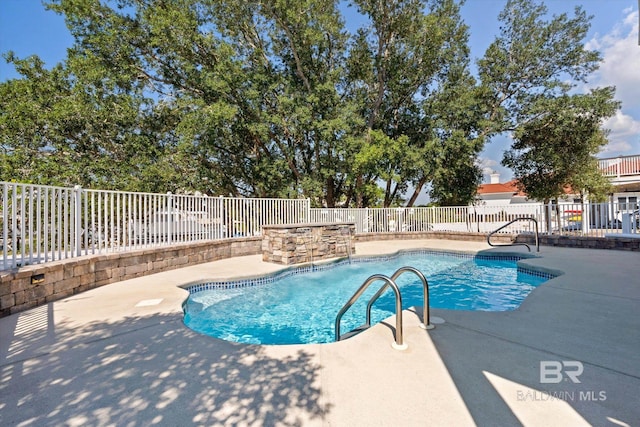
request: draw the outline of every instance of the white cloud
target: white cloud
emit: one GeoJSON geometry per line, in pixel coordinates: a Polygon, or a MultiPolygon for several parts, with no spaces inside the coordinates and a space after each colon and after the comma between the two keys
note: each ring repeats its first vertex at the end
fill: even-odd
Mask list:
{"type": "Polygon", "coordinates": [[[499,165],[498,161],[492,159],[480,157],[476,160],[478,167],[480,167],[485,175],[493,173],[499,165]]]}
{"type": "Polygon", "coordinates": [[[605,86],[612,85],[616,86],[616,98],[622,101],[622,109],[640,109],[640,47],[638,43],[638,10],[624,9],[625,16],[610,32],[604,35],[597,35],[586,43],[586,48],[600,51],[603,59],[599,69],[595,74],[589,86],[605,86]]]}
{"type": "Polygon", "coordinates": [[[625,138],[640,135],[640,121],[635,119],[629,115],[625,114],[621,111],[617,111],[615,115],[607,120],[604,124],[605,129],[610,129],[612,138],[615,134],[615,138],[625,138]]]}
{"type": "Polygon", "coordinates": [[[640,47],[638,43],[638,11],[628,8],[623,11],[623,17],[611,31],[603,35],[597,35],[584,45],[588,49],[600,51],[603,58],[599,70],[595,73],[588,86],[593,87],[616,86],[616,99],[622,101],[622,109],[604,123],[603,127],[610,130],[609,143],[602,151],[601,155],[614,156],[629,154],[637,154],[640,150],[640,47]]]}
{"type": "Polygon", "coordinates": [[[629,115],[625,114],[621,111],[618,111],[615,116],[608,119],[603,125],[604,128],[610,130],[608,137],[610,143],[602,150],[602,154],[609,156],[613,156],[639,152],[640,138],[640,121],[629,115]]]}

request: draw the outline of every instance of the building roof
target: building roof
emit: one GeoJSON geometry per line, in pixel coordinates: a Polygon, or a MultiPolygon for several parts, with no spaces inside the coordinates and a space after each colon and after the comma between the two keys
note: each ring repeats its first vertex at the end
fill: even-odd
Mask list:
{"type": "MultiPolygon", "coordinates": [[[[517,185],[517,179],[512,180],[504,183],[486,184],[482,184],[478,186],[477,192],[479,195],[502,194],[510,194],[516,197],[527,197],[527,194],[520,190],[517,185]]],[[[564,187],[564,194],[567,195],[578,194],[570,186],[564,187]]]]}
{"type": "Polygon", "coordinates": [[[478,188],[478,194],[482,195],[485,194],[498,194],[509,193],[516,196],[521,196],[525,198],[526,194],[519,190],[517,186],[517,182],[515,179],[505,183],[485,184],[481,184],[478,188]]]}

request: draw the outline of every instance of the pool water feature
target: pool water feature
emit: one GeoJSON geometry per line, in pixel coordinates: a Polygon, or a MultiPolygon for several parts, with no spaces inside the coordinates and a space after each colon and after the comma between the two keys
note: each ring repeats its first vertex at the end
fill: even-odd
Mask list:
{"type": "MultiPolygon", "coordinates": [[[[430,307],[459,310],[503,311],[515,309],[534,288],[549,279],[552,275],[519,269],[516,263],[519,257],[509,256],[490,257],[456,253],[444,253],[429,251],[410,251],[395,256],[354,258],[352,263],[342,262],[304,268],[296,268],[265,277],[232,282],[213,282],[189,286],[190,295],[184,305],[186,326],[198,332],[233,342],[261,344],[289,344],[334,342],[334,319],[340,309],[367,278],[373,274],[392,275],[399,267],[412,266],[421,271],[429,281],[430,307]]],[[[403,309],[423,304],[423,284],[415,274],[402,274],[396,282],[401,290],[403,309]]],[[[342,331],[348,331],[364,323],[367,303],[384,282],[380,281],[380,285],[373,284],[342,318],[342,331]]],[[[372,311],[372,325],[396,313],[393,291],[388,289],[375,304],[372,311]]]]}

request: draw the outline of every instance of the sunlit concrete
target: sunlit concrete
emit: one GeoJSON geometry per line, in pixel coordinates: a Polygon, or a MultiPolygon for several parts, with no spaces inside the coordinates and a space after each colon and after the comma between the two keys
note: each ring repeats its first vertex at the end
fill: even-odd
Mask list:
{"type": "MultiPolygon", "coordinates": [[[[498,313],[441,310],[433,309],[431,314],[446,320],[430,332],[419,328],[421,309],[410,309],[404,315],[406,351],[393,350],[393,318],[343,342],[315,345],[260,346],[231,343],[200,335],[182,325],[182,304],[188,293],[179,286],[204,280],[246,277],[278,271],[282,266],[263,263],[260,256],[239,257],[176,270],[109,285],[0,320],[0,425],[280,425],[284,426],[567,425],[638,425],[640,410],[637,399],[640,388],[640,253],[542,247],[537,257],[520,261],[527,266],[563,274],[534,290],[518,310],[498,313]],[[543,361],[580,363],[583,368],[577,383],[565,372],[551,373],[542,381],[540,367],[543,361]]],[[[408,248],[527,253],[525,247],[490,249],[485,243],[430,240],[357,243],[357,255],[389,253],[408,248]]]]}

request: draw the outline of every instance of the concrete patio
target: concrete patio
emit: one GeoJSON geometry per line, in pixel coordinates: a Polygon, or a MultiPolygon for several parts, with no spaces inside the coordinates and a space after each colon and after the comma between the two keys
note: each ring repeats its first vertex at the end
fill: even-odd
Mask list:
{"type": "MultiPolygon", "coordinates": [[[[263,346],[236,344],[200,335],[183,326],[181,305],[188,293],[177,285],[212,279],[226,279],[275,271],[283,267],[262,262],[259,255],[217,261],[108,285],[34,309],[0,319],[0,426],[82,425],[331,426],[507,426],[640,425],[640,254],[633,252],[542,247],[539,257],[520,262],[563,274],[534,290],[518,310],[507,312],[431,311],[446,322],[427,332],[419,327],[421,309],[406,311],[404,338],[409,348],[401,352],[392,348],[394,319],[390,319],[353,338],[338,343],[311,345],[263,346]],[[541,377],[541,361],[560,367],[565,360],[563,371],[550,369],[541,377]]],[[[436,240],[362,242],[356,245],[357,255],[388,253],[412,247],[495,252],[527,252],[523,247],[490,249],[485,243],[436,240]]]]}

